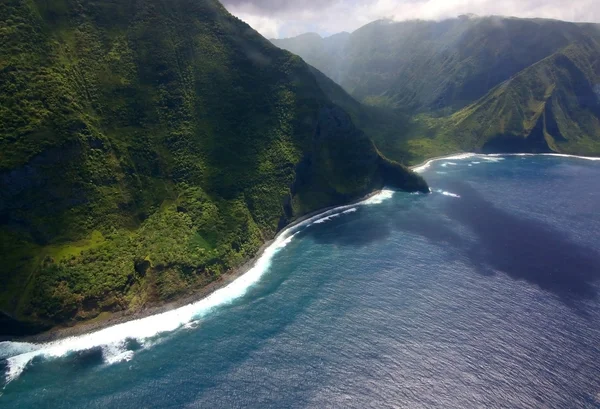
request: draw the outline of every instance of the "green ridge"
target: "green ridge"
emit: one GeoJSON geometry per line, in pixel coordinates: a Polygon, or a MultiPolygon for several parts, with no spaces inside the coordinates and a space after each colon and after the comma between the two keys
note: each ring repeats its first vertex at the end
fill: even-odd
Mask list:
{"type": "Polygon", "coordinates": [[[353,199],[385,185],[427,192],[426,182],[396,163],[382,158],[367,135],[355,126],[352,117],[330,100],[307,65],[300,58],[277,48],[212,0],[7,0],[0,3],[0,269],[0,318],[5,334],[36,331],[51,325],[92,319],[107,311],[136,310],[173,299],[202,287],[256,255],[261,245],[291,220],[307,212],[353,199]]]}
{"type": "Polygon", "coordinates": [[[337,82],[356,99],[371,108],[363,108],[361,112],[378,112],[380,121],[366,120],[362,126],[369,131],[378,147],[386,156],[407,163],[417,163],[429,157],[465,151],[504,152],[543,152],[552,151],[584,155],[600,155],[600,130],[598,126],[600,93],[598,87],[600,26],[595,24],[578,24],[553,20],[464,16],[439,22],[425,21],[392,22],[384,20],[371,23],[350,34],[343,34],[335,38],[322,38],[316,35],[304,35],[288,39],[272,40],[274,44],[296,53],[337,82]]]}

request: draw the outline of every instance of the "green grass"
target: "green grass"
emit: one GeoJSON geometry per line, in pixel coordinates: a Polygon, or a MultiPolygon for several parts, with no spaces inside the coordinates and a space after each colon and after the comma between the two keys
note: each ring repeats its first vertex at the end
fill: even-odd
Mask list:
{"type": "Polygon", "coordinates": [[[62,245],[57,244],[48,246],[41,250],[42,257],[48,256],[58,262],[77,257],[85,251],[93,249],[98,247],[105,242],[105,238],[99,230],[93,230],[90,238],[62,245]]]}

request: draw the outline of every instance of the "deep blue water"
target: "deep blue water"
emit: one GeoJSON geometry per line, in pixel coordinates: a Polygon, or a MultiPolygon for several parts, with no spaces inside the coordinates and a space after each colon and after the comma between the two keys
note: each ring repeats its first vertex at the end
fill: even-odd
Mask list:
{"type": "MultiPolygon", "coordinates": [[[[430,195],[396,194],[378,204],[353,206],[337,216],[303,228],[274,255],[270,268],[243,295],[200,315],[192,324],[174,331],[109,347],[105,345],[56,357],[37,356],[2,391],[1,408],[307,408],[389,408],[600,408],[600,161],[542,156],[477,157],[436,161],[424,173],[434,192],[430,195]]],[[[45,347],[0,343],[0,356],[8,357],[33,348],[45,347]]]]}

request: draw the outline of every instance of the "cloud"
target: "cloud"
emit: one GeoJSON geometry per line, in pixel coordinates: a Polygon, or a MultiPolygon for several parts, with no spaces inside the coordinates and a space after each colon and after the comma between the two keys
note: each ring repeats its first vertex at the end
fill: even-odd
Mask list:
{"type": "Polygon", "coordinates": [[[339,1],[333,0],[305,0],[301,1],[295,0],[225,0],[224,5],[240,9],[249,9],[260,10],[267,13],[275,13],[298,10],[311,9],[316,9],[330,6],[339,1]]]}
{"type": "Polygon", "coordinates": [[[280,33],[283,22],[273,18],[256,14],[247,13],[240,11],[236,13],[232,11],[232,14],[236,15],[239,18],[244,21],[257,31],[267,38],[278,38],[280,33]]]}
{"type": "Polygon", "coordinates": [[[352,31],[369,22],[383,18],[389,18],[400,21],[414,19],[430,19],[437,20],[471,13],[479,15],[503,15],[521,17],[539,17],[581,22],[600,22],[600,0],[571,0],[566,4],[565,0],[386,0],[221,0],[231,13],[236,15],[267,37],[288,37],[311,31],[325,35],[329,35],[343,31],[352,31]]]}

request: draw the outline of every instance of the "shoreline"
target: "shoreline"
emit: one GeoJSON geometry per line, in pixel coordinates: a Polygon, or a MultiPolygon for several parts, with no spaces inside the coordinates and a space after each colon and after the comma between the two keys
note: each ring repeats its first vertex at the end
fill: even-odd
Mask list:
{"type": "Polygon", "coordinates": [[[414,171],[418,173],[423,170],[427,169],[430,165],[432,163],[436,161],[448,159],[453,159],[466,158],[471,156],[478,155],[477,153],[454,153],[451,154],[429,158],[420,163],[415,165],[409,166],[409,169],[414,171]]]}
{"type": "Polygon", "coordinates": [[[496,153],[490,154],[471,152],[461,152],[440,156],[438,156],[427,159],[416,165],[409,166],[410,169],[418,173],[421,171],[426,170],[432,163],[440,160],[465,159],[476,156],[486,156],[490,157],[509,156],[546,156],[566,158],[571,158],[595,161],[600,161],[600,156],[588,156],[554,153],[496,153]]]}
{"type": "Polygon", "coordinates": [[[342,208],[359,204],[383,191],[379,189],[352,201],[344,204],[322,208],[308,213],[293,220],[276,234],[273,238],[265,242],[259,249],[256,255],[237,268],[223,274],[216,280],[201,288],[194,290],[190,293],[172,301],[157,305],[150,306],[138,311],[121,311],[112,313],[105,319],[96,319],[78,322],[70,326],[57,326],[38,334],[19,337],[12,337],[0,338],[0,342],[18,342],[40,344],[52,342],[87,334],[91,334],[110,327],[168,312],[199,302],[219,290],[226,287],[251,270],[269,247],[282,235],[307,220],[327,213],[335,209],[342,208]]]}
{"type": "MultiPolygon", "coordinates": [[[[110,327],[145,318],[178,309],[205,299],[218,290],[228,286],[251,270],[269,247],[281,236],[308,219],[325,214],[335,209],[359,204],[380,193],[381,188],[348,203],[319,209],[295,219],[278,232],[272,239],[265,242],[254,256],[239,267],[228,272],[206,286],[195,290],[175,300],[161,304],[149,306],[139,311],[121,311],[112,313],[105,319],[99,318],[89,321],[82,321],[69,326],[57,326],[38,334],[26,336],[0,338],[0,342],[6,341],[11,342],[46,343],[87,334],[91,334],[110,327]]],[[[419,173],[427,169],[432,163],[440,160],[463,159],[476,156],[550,156],[576,158],[588,160],[600,161],[600,157],[589,157],[574,155],[547,153],[536,154],[528,153],[484,154],[471,152],[467,154],[463,152],[429,158],[418,164],[408,167],[413,171],[419,173]]]]}

